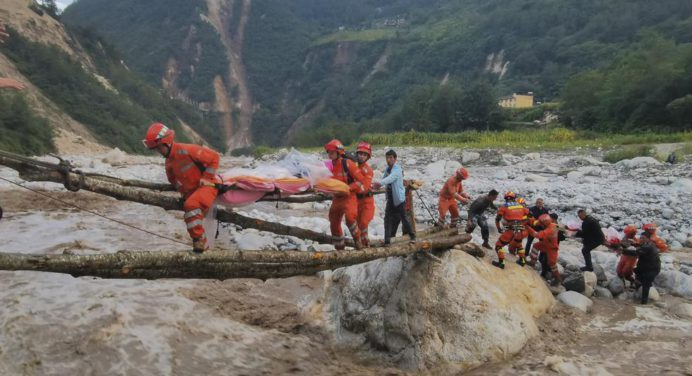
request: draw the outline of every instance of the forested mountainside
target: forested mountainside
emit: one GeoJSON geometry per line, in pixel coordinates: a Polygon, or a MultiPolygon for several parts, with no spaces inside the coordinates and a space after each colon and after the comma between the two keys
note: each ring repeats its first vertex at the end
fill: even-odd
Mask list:
{"type": "Polygon", "coordinates": [[[691,128],[685,117],[692,107],[690,77],[692,30],[692,1],[673,0],[655,4],[645,0],[583,1],[549,0],[295,0],[278,2],[269,0],[172,0],[134,1],[80,0],[67,9],[62,16],[68,25],[94,28],[123,51],[127,64],[171,94],[217,114],[229,147],[242,147],[252,143],[275,145],[288,143],[315,144],[336,134],[348,141],[363,131],[416,130],[448,131],[501,128],[503,115],[496,106],[497,96],[532,91],[540,101],[564,101],[564,121],[574,127],[601,129],[691,128]]]}

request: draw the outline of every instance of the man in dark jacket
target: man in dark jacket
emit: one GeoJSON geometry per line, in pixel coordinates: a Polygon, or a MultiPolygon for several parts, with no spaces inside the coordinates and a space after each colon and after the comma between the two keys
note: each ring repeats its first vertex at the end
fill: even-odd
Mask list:
{"type": "Polygon", "coordinates": [[[605,240],[599,221],[595,218],[587,214],[587,213],[584,209],[580,209],[577,214],[582,221],[582,229],[577,232],[575,236],[583,238],[582,256],[583,255],[585,262],[585,266],[580,269],[583,271],[593,271],[592,261],[590,252],[597,247],[603,244],[605,240]]]}
{"type": "Polygon", "coordinates": [[[656,246],[655,242],[644,233],[640,237],[640,242],[641,246],[637,249],[638,260],[635,269],[636,280],[640,283],[642,288],[641,299],[641,304],[647,304],[648,300],[649,292],[654,280],[659,273],[661,267],[660,262],[659,251],[656,246]]]}
{"type": "Polygon", "coordinates": [[[499,192],[492,188],[488,195],[479,197],[472,202],[469,207],[466,227],[465,232],[469,234],[478,226],[481,228],[481,233],[483,241],[482,247],[489,249],[493,249],[489,243],[489,230],[487,222],[487,219],[484,214],[487,209],[490,208],[497,209],[493,203],[498,197],[499,192]]]}
{"type": "MultiPolygon", "coordinates": [[[[538,198],[535,203],[535,206],[529,208],[531,217],[536,221],[541,215],[545,214],[549,214],[549,210],[544,205],[544,201],[542,198],[538,198]]],[[[534,238],[530,235],[528,235],[526,244],[525,249],[526,254],[529,254],[534,238]]],[[[541,230],[540,225],[533,226],[534,230],[541,230]]]]}

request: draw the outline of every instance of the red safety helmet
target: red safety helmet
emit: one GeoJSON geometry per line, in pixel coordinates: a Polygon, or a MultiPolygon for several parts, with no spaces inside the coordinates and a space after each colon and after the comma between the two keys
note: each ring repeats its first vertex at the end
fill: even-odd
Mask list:
{"type": "Polygon", "coordinates": [[[337,139],[333,139],[324,146],[326,152],[336,151],[339,155],[344,154],[344,147],[342,143],[338,140],[337,139]]]}
{"type": "Polygon", "coordinates": [[[506,191],[504,195],[504,199],[508,201],[510,200],[514,200],[516,198],[516,194],[515,193],[511,191],[506,191]]]}
{"type": "Polygon", "coordinates": [[[633,236],[635,235],[637,231],[637,227],[635,225],[631,224],[624,227],[626,228],[623,229],[623,233],[628,236],[633,236]]]}
{"type": "Polygon", "coordinates": [[[642,226],[642,229],[645,233],[652,234],[656,232],[657,228],[656,224],[652,223],[647,223],[642,226]]]}
{"type": "Polygon", "coordinates": [[[457,177],[458,176],[461,177],[461,180],[465,180],[468,178],[469,174],[466,168],[460,167],[462,168],[457,169],[455,173],[457,177]]]}
{"type": "Polygon", "coordinates": [[[143,144],[149,149],[154,149],[160,145],[163,144],[170,146],[173,142],[175,135],[175,131],[167,127],[161,123],[154,123],[150,125],[144,140],[142,140],[143,144]]]}
{"type": "Polygon", "coordinates": [[[553,222],[553,221],[549,214],[543,214],[539,216],[538,220],[542,225],[546,226],[553,222]]]}
{"type": "Polygon", "coordinates": [[[357,146],[357,147],[356,151],[359,152],[367,153],[369,155],[367,156],[372,156],[372,148],[370,144],[366,142],[360,142],[357,146]]]}

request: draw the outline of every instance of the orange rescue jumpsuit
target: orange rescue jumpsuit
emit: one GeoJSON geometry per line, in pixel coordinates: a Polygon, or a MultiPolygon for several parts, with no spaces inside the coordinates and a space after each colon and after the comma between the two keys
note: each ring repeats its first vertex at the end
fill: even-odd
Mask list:
{"type": "Polygon", "coordinates": [[[358,166],[364,179],[363,184],[363,190],[358,190],[357,195],[358,209],[357,220],[360,236],[361,244],[366,247],[369,246],[368,229],[369,224],[374,217],[375,209],[375,203],[371,187],[372,187],[373,171],[367,162],[359,163],[358,166]]]}
{"type": "Polygon", "coordinates": [[[496,220],[496,226],[502,218],[506,222],[506,227],[504,231],[498,239],[495,245],[496,252],[498,252],[499,263],[503,263],[505,255],[503,247],[509,244],[509,251],[513,254],[517,254],[523,260],[525,256],[525,251],[522,245],[522,240],[528,236],[526,221],[530,214],[529,209],[522,205],[515,202],[509,202],[498,209],[496,220]]]}
{"type": "Polygon", "coordinates": [[[217,175],[217,170],[219,166],[220,155],[209,148],[191,144],[173,143],[169,154],[165,162],[165,169],[168,180],[182,196],[184,200],[183,210],[188,232],[195,243],[206,245],[206,236],[203,223],[208,210],[213,204],[218,192],[214,184],[220,183],[220,179],[217,175]]]}
{"type": "Polygon", "coordinates": [[[439,216],[439,224],[444,223],[448,211],[451,216],[451,225],[456,226],[459,220],[459,212],[457,204],[457,200],[462,201],[466,200],[463,189],[462,181],[457,179],[456,176],[451,176],[446,182],[440,191],[438,204],[439,216]]]}
{"type": "Polygon", "coordinates": [[[548,263],[553,276],[557,282],[561,280],[557,265],[558,259],[558,251],[559,247],[558,236],[559,231],[556,223],[550,223],[547,227],[539,232],[530,227],[527,228],[528,233],[533,237],[539,239],[540,241],[534,244],[531,253],[533,262],[538,259],[538,253],[534,251],[536,250],[546,254],[548,263]]]}
{"type": "Polygon", "coordinates": [[[636,266],[638,258],[636,251],[626,251],[629,246],[639,246],[639,241],[636,237],[636,233],[630,236],[626,235],[623,238],[620,243],[621,248],[620,253],[620,258],[616,268],[616,272],[619,278],[623,278],[633,283],[634,283],[634,269],[636,266]]]}
{"type": "Polygon", "coordinates": [[[349,184],[350,192],[348,195],[335,195],[332,200],[332,204],[329,211],[330,228],[332,236],[335,237],[335,245],[336,249],[345,249],[345,241],[342,226],[342,220],[345,216],[347,225],[354,241],[360,243],[360,233],[358,228],[357,217],[358,206],[356,192],[364,190],[364,178],[360,170],[354,161],[340,157],[333,161],[333,178],[349,184]],[[346,165],[346,170],[344,170],[344,160],[346,165]]]}

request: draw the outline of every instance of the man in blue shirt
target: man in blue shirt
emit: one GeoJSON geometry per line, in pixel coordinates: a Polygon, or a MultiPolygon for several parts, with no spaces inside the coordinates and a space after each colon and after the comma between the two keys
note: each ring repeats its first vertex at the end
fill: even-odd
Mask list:
{"type": "Polygon", "coordinates": [[[386,151],[386,161],[388,166],[385,170],[383,177],[379,182],[375,182],[374,185],[377,189],[382,186],[386,186],[386,197],[387,197],[384,221],[385,229],[385,245],[389,245],[392,237],[394,237],[398,229],[399,223],[401,223],[403,234],[408,234],[412,242],[415,242],[416,237],[406,216],[405,209],[405,191],[403,177],[403,171],[400,165],[396,163],[397,159],[397,153],[393,150],[386,151]]]}

